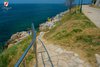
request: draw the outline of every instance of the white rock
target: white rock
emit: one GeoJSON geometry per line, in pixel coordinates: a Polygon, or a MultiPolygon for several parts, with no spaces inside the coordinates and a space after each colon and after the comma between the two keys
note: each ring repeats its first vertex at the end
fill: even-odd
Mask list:
{"type": "Polygon", "coordinates": [[[59,48],[54,51],[60,54],[63,53],[63,49],[59,48]]]}
{"type": "Polygon", "coordinates": [[[100,55],[99,54],[95,54],[98,66],[100,67],[100,55]]]}

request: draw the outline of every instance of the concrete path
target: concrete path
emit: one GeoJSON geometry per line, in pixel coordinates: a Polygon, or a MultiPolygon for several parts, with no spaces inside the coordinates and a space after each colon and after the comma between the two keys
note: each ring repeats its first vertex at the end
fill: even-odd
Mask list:
{"type": "Polygon", "coordinates": [[[96,25],[99,29],[100,27],[100,9],[98,8],[89,7],[89,5],[83,5],[83,13],[96,25]]]}
{"type": "MultiPolygon", "coordinates": [[[[59,46],[51,44],[49,44],[45,45],[46,48],[50,56],[51,60],[53,64],[53,66],[51,64],[50,59],[49,59],[47,54],[40,42],[38,39],[37,42],[38,46],[37,44],[38,51],[37,49],[38,53],[38,67],[87,67],[91,67],[89,63],[82,60],[77,53],[75,53],[72,51],[67,51],[63,49],[59,46]]],[[[42,41],[43,32],[41,32],[37,39],[40,38],[41,38],[42,41]]],[[[43,43],[46,44],[46,42],[43,43]]]]}

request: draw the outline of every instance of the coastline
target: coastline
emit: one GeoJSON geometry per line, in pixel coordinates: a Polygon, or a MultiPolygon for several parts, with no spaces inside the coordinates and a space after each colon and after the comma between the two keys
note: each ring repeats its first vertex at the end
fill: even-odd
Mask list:
{"type": "Polygon", "coordinates": [[[47,19],[49,20],[47,21],[46,22],[39,25],[39,30],[42,31],[47,31],[47,30],[52,28],[52,26],[53,28],[58,21],[59,24],[59,22],[64,15],[65,14],[70,10],[65,10],[67,11],[64,11],[51,18],[47,19]]]}
{"type": "Polygon", "coordinates": [[[31,31],[31,30],[27,31],[24,31],[18,32],[12,35],[8,41],[6,43],[5,47],[6,49],[11,47],[12,45],[16,45],[17,44],[27,37],[32,34],[31,31]]]}
{"type": "MultiPolygon", "coordinates": [[[[24,31],[18,32],[12,35],[8,41],[7,40],[5,47],[4,45],[4,49],[10,48],[12,45],[16,45],[17,44],[27,37],[28,36],[32,34],[31,30],[27,31],[24,31]]],[[[50,21],[47,21],[39,25],[39,31],[43,31],[45,29],[50,29],[55,26],[55,23],[59,22],[61,20],[62,16],[65,16],[63,15],[69,11],[70,10],[65,10],[67,11],[64,11],[51,18],[50,17],[50,21]]]]}

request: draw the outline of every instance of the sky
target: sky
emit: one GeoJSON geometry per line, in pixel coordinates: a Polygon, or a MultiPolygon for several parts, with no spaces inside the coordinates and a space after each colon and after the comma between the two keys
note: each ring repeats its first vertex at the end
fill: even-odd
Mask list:
{"type": "MultiPolygon", "coordinates": [[[[66,1],[64,0],[7,0],[11,3],[64,3],[66,1]]],[[[6,0],[0,0],[0,3],[4,3],[2,2],[6,0]]]]}
{"type": "MultiPolygon", "coordinates": [[[[10,3],[65,3],[67,1],[65,0],[8,0],[9,2],[10,3]]],[[[0,3],[4,3],[2,2],[7,1],[7,0],[0,0],[0,3]]],[[[90,0],[82,0],[86,2],[92,1],[90,0]]],[[[74,0],[77,1],[79,0],[74,0]]]]}

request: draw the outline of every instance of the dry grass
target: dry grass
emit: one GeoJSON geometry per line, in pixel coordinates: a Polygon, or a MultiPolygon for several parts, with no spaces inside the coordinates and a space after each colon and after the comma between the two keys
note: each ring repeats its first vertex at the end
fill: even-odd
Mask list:
{"type": "Polygon", "coordinates": [[[66,49],[67,50],[71,50],[77,52],[79,55],[80,53],[81,58],[82,58],[89,62],[94,66],[92,67],[96,67],[96,66],[95,62],[96,64],[95,55],[96,53],[100,53],[100,29],[95,26],[85,15],[80,13],[76,14],[74,12],[71,14],[68,13],[64,15],[64,18],[63,16],[61,21],[60,22],[62,23],[57,23],[55,27],[50,30],[50,31],[45,34],[44,39],[45,39],[49,42],[51,43],[51,42],[55,44],[57,44],[66,49]]]}
{"type": "MultiPolygon", "coordinates": [[[[32,36],[29,36],[24,39],[24,40],[17,44],[12,46],[12,47],[9,48],[4,51],[0,54],[0,67],[14,67],[14,66],[17,61],[22,55],[23,53],[26,49],[30,43],[32,38],[30,37],[32,36]]],[[[31,67],[29,66],[32,65],[32,61],[33,63],[35,62],[31,60],[34,60],[35,56],[34,56],[32,48],[31,50],[30,48],[29,52],[25,58],[27,67],[31,67]]],[[[22,65],[21,63],[21,67],[24,67],[22,65]]]]}

